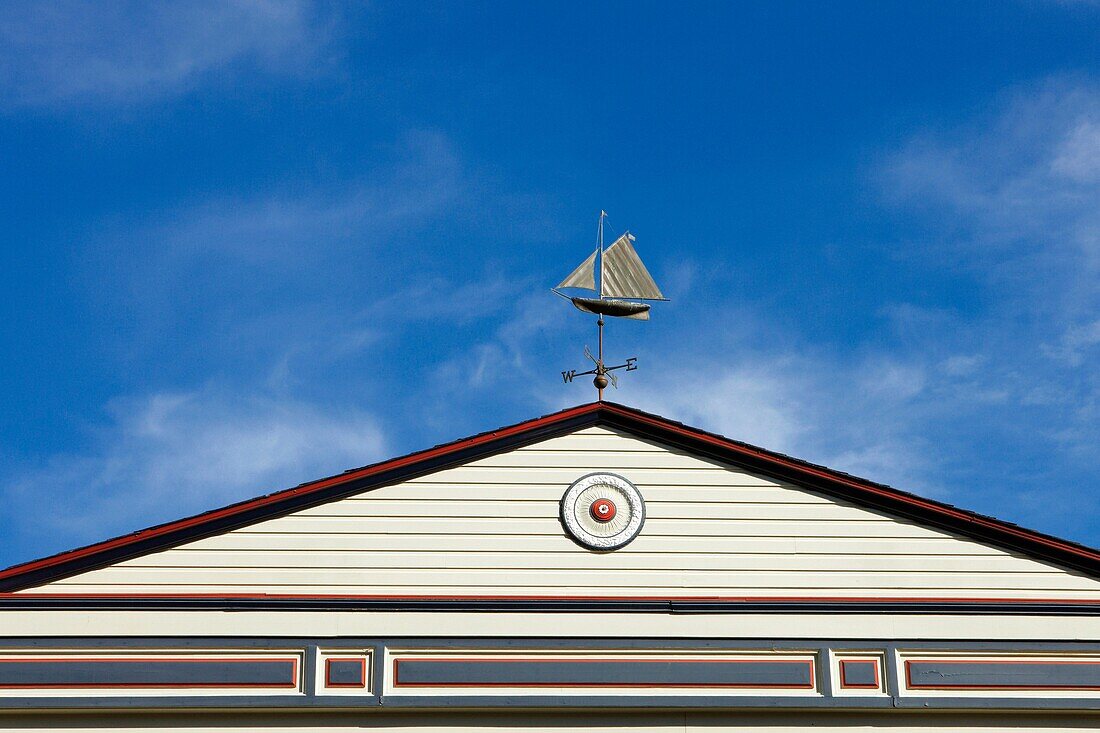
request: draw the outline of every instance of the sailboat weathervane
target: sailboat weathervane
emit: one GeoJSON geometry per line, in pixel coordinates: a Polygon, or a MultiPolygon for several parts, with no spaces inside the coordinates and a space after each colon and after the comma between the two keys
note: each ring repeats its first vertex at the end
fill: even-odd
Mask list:
{"type": "Polygon", "coordinates": [[[594,375],[593,383],[598,391],[598,398],[602,401],[604,388],[610,384],[617,388],[616,370],[632,371],[636,369],[636,358],[629,358],[621,365],[607,366],[603,360],[603,330],[605,316],[645,320],[649,318],[650,304],[642,301],[667,301],[642,262],[633,245],[635,238],[630,232],[623,233],[608,247],[604,248],[604,230],[607,213],[600,211],[596,249],[580,265],[551,291],[571,301],[578,310],[597,315],[598,339],[597,355],[593,356],[586,345],[585,356],[594,363],[594,368],[583,372],[572,370],[562,372],[563,381],[570,384],[576,376],[594,375]],[[565,288],[598,292],[598,297],[569,295],[560,290],[565,288]],[[596,284],[597,258],[599,275],[598,289],[596,284]]]}

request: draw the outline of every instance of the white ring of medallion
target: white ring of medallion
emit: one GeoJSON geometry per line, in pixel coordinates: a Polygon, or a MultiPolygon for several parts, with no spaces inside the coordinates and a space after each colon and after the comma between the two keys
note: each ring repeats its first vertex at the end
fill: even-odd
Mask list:
{"type": "Polygon", "coordinates": [[[638,489],[628,480],[615,474],[601,472],[586,475],[574,482],[564,494],[560,503],[560,518],[568,534],[579,544],[589,549],[607,551],[621,548],[634,539],[641,531],[645,517],[645,506],[643,498],[638,489]],[[607,511],[608,502],[612,510],[607,511]]]}

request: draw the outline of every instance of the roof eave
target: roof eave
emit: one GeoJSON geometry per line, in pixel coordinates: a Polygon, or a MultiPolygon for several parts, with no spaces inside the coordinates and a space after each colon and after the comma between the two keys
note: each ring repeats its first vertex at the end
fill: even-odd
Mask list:
{"type": "Polygon", "coordinates": [[[452,442],[239,503],[16,566],[0,571],[0,592],[16,592],[175,546],[420,476],[595,425],[604,425],[740,468],[790,482],[857,505],[915,521],[1100,578],[1100,551],[1095,549],[961,509],[720,436],[615,403],[595,402],[452,442]]]}

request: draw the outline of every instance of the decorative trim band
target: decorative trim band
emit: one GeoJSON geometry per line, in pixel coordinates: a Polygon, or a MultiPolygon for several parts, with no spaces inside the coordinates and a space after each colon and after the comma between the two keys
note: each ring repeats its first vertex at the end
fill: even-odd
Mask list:
{"type": "Polygon", "coordinates": [[[610,658],[586,659],[514,658],[421,658],[394,659],[392,685],[393,689],[424,688],[701,688],[814,690],[814,664],[812,660],[724,659],[652,659],[610,658]]]}
{"type": "Polygon", "coordinates": [[[193,610],[274,611],[487,612],[696,613],[725,613],[908,614],[1100,616],[1100,599],[1044,599],[916,597],[678,597],[462,596],[394,596],[339,594],[311,595],[245,594],[16,594],[0,594],[0,610],[60,610],[83,611],[110,610],[193,610]]]}
{"type": "Polygon", "coordinates": [[[110,689],[271,688],[294,689],[298,686],[298,658],[129,658],[46,658],[24,657],[0,659],[0,689],[110,689]]]}
{"type": "Polygon", "coordinates": [[[534,709],[759,708],[793,710],[813,709],[1068,710],[1100,711],[1100,642],[933,641],[872,639],[790,639],[474,637],[298,637],[62,637],[0,638],[0,710],[293,709],[534,709]],[[876,666],[879,688],[861,687],[877,677],[866,665],[876,666]]]}
{"type": "Polygon", "coordinates": [[[1087,691],[1100,690],[1100,661],[1058,661],[971,659],[916,659],[905,661],[906,687],[916,690],[972,690],[1013,691],[1074,690],[1087,691]]]}

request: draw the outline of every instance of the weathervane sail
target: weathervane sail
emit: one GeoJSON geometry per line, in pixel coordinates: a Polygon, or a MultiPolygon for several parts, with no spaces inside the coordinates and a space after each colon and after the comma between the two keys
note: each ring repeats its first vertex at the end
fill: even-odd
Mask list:
{"type": "Polygon", "coordinates": [[[586,259],[551,291],[571,301],[576,308],[582,311],[598,315],[599,348],[597,357],[592,357],[586,348],[586,356],[595,362],[595,369],[584,372],[569,371],[561,373],[565,382],[571,382],[576,375],[592,374],[601,400],[603,391],[609,382],[617,388],[617,380],[611,372],[617,369],[635,370],[636,366],[634,357],[618,367],[606,367],[603,362],[603,336],[604,316],[649,320],[650,304],[642,301],[667,301],[645,266],[633,245],[636,239],[629,231],[624,233],[605,249],[604,244],[604,227],[607,214],[601,210],[598,226],[597,247],[586,259]],[[599,262],[598,297],[569,295],[560,291],[564,288],[577,289],[597,292],[596,272],[597,258],[599,262]]]}
{"type": "Polygon", "coordinates": [[[579,309],[590,313],[643,320],[648,320],[650,305],[639,301],[648,300],[662,301],[666,300],[634,248],[633,243],[636,239],[629,231],[623,234],[605,250],[603,244],[604,222],[606,218],[606,212],[601,211],[599,223],[597,249],[589,256],[552,291],[567,298],[579,309]],[[560,288],[573,288],[596,291],[595,264],[598,256],[600,261],[599,297],[568,296],[561,292],[560,288]]]}

